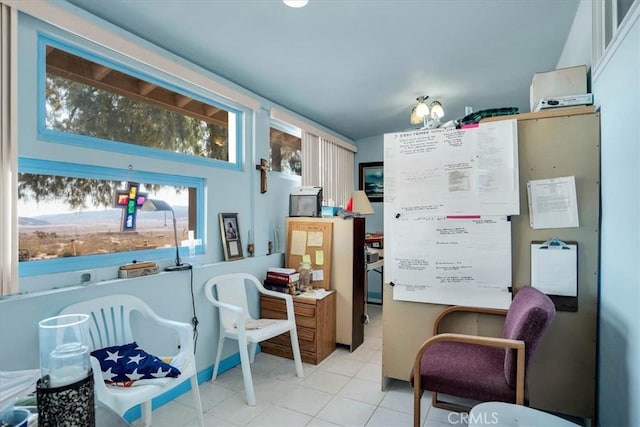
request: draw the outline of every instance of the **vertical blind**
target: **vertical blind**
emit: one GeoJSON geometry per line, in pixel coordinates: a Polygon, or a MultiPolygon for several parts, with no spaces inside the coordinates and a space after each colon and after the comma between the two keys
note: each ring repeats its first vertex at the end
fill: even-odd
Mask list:
{"type": "Polygon", "coordinates": [[[323,187],[324,204],[345,207],[353,191],[354,175],[354,151],[325,138],[319,137],[303,130],[302,137],[302,186],[319,186],[323,187]]]}

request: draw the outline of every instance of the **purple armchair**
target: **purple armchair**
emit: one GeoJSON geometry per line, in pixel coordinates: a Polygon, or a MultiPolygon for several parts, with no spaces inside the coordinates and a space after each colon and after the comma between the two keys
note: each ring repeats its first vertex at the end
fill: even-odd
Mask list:
{"type": "Polygon", "coordinates": [[[414,425],[418,427],[420,420],[420,399],[424,390],[433,391],[432,406],[457,411],[467,411],[469,408],[437,401],[437,392],[478,401],[499,401],[522,404],[528,401],[526,383],[528,366],[539,342],[555,315],[555,307],[550,298],[533,287],[524,287],[517,292],[508,310],[453,306],[446,309],[436,318],[434,326],[434,336],[428,339],[419,349],[411,372],[410,381],[414,389],[414,425]],[[451,313],[459,311],[506,315],[503,332],[503,338],[498,338],[446,333],[439,334],[439,325],[443,318],[451,313]]]}

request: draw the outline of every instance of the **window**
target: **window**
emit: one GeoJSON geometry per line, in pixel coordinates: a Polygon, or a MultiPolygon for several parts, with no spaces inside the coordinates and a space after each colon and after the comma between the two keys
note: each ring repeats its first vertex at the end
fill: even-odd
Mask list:
{"type": "Polygon", "coordinates": [[[291,129],[281,124],[276,123],[272,121],[270,132],[270,157],[271,169],[274,171],[300,176],[302,172],[301,146],[302,144],[299,130],[291,129]]]}
{"type": "Polygon", "coordinates": [[[593,36],[593,44],[592,59],[595,66],[594,79],[601,67],[601,60],[606,60],[606,53],[612,49],[611,46],[616,44],[616,40],[631,27],[631,21],[634,21],[633,14],[637,12],[640,7],[636,1],[632,0],[605,0],[592,3],[593,36]]]}
{"type": "Polygon", "coordinates": [[[191,230],[196,237],[202,234],[202,214],[198,215],[198,206],[202,206],[203,180],[161,174],[76,165],[58,162],[52,162],[20,158],[18,183],[19,261],[20,276],[25,276],[127,263],[134,259],[156,259],[160,257],[172,257],[175,253],[175,238],[173,232],[173,217],[171,211],[147,211],[139,209],[147,199],[159,199],[169,204],[175,214],[178,241],[187,240],[191,230]],[[135,197],[137,205],[133,211],[136,226],[128,230],[125,226],[125,206],[116,202],[118,193],[128,195],[128,186],[131,182],[140,183],[135,197]]]}
{"type": "Polygon", "coordinates": [[[178,153],[203,159],[213,159],[233,164],[237,163],[239,124],[237,111],[217,105],[196,95],[148,77],[144,77],[133,71],[69,47],[64,47],[58,42],[42,37],[42,51],[45,57],[46,72],[43,77],[43,117],[41,121],[41,133],[45,139],[120,152],[139,153],[141,148],[145,155],[164,158],[178,153]]]}

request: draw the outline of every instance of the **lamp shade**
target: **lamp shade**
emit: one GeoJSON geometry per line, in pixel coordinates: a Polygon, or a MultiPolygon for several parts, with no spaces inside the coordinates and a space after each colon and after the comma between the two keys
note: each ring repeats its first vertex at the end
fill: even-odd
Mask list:
{"type": "Polygon", "coordinates": [[[374,210],[370,202],[369,201],[368,197],[364,191],[359,190],[352,193],[352,211],[358,213],[362,215],[373,214],[374,210]]]}
{"type": "Polygon", "coordinates": [[[183,264],[180,258],[177,231],[176,218],[174,210],[167,202],[156,199],[147,199],[140,209],[142,211],[170,211],[172,215],[173,228],[176,252],[175,265],[165,268],[165,271],[182,271],[191,269],[191,265],[185,263],[183,264]]]}
{"type": "Polygon", "coordinates": [[[441,119],[444,115],[445,115],[444,110],[440,102],[436,101],[433,101],[431,105],[431,114],[433,118],[441,119]]]}
{"type": "Polygon", "coordinates": [[[142,211],[173,211],[172,207],[166,202],[161,200],[155,199],[147,199],[143,205],[140,209],[142,211]]]}
{"type": "Polygon", "coordinates": [[[425,102],[423,101],[425,100],[420,100],[416,106],[416,110],[415,110],[417,117],[422,118],[428,115],[429,113],[429,108],[425,102]]]}

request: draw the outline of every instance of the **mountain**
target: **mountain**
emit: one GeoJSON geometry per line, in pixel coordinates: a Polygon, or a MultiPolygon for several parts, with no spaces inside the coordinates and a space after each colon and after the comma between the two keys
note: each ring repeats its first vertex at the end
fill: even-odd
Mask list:
{"type": "Polygon", "coordinates": [[[50,223],[49,222],[34,218],[28,217],[18,217],[18,225],[21,226],[39,226],[50,225],[50,223]]]}
{"type": "MultiPolygon", "coordinates": [[[[39,215],[31,217],[18,217],[19,226],[39,226],[65,224],[70,224],[111,223],[117,224],[120,222],[122,209],[107,209],[100,211],[83,211],[64,213],[39,215]]],[[[170,222],[172,218],[170,212],[160,211],[155,212],[138,212],[138,220],[147,219],[154,221],[166,221],[170,222]]],[[[188,218],[188,207],[184,206],[178,206],[173,208],[178,221],[183,220],[188,218]]]]}

